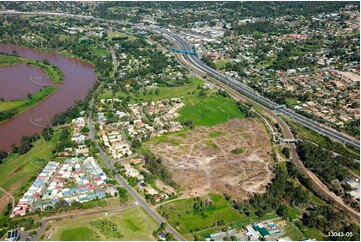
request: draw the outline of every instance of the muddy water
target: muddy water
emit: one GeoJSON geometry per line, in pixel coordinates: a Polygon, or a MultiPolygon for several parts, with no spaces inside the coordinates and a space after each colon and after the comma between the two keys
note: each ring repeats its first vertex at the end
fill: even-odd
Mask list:
{"type": "MultiPolygon", "coordinates": [[[[0,52],[11,53],[15,50],[19,56],[36,60],[41,60],[48,59],[50,63],[61,68],[64,75],[64,82],[58,85],[58,90],[46,99],[33,108],[22,114],[0,124],[0,149],[10,151],[10,146],[14,143],[18,145],[23,135],[30,135],[41,132],[43,127],[50,124],[50,120],[55,114],[60,113],[72,106],[76,100],[83,100],[94,84],[96,76],[93,68],[91,64],[75,59],[62,57],[58,53],[44,52],[13,45],[0,44],[0,52]]],[[[37,91],[45,85],[53,85],[46,77],[45,73],[34,67],[19,64],[13,66],[0,68],[0,97],[8,100],[20,98],[37,91]]]]}
{"type": "Polygon", "coordinates": [[[44,78],[39,77],[46,77],[46,75],[41,69],[34,67],[30,65],[22,64],[17,64],[17,65],[5,67],[0,67],[0,98],[7,100],[11,100],[23,98],[27,97],[27,93],[34,93],[40,90],[43,87],[39,85],[33,80],[45,82],[48,81],[51,85],[51,81],[44,78]],[[28,79],[32,78],[33,82],[28,79]]]}

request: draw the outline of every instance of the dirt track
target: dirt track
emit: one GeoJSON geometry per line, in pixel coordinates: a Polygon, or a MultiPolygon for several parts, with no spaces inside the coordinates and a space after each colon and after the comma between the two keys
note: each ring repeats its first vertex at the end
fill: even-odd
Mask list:
{"type": "Polygon", "coordinates": [[[234,199],[246,200],[254,193],[262,193],[266,191],[266,186],[271,180],[271,172],[269,166],[271,146],[270,139],[263,125],[258,120],[242,119],[233,119],[226,123],[210,127],[200,126],[184,134],[176,134],[170,135],[163,139],[154,140],[146,144],[156,155],[161,157],[168,169],[172,174],[173,179],[186,190],[185,196],[197,196],[206,194],[210,192],[223,194],[224,193],[231,195],[234,199]],[[235,152],[237,148],[242,148],[240,153],[235,152]]]}

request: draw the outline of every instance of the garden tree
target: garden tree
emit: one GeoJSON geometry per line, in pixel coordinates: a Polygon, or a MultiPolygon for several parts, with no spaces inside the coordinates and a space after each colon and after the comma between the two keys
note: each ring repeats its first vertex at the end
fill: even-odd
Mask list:
{"type": "Polygon", "coordinates": [[[49,141],[50,140],[53,133],[54,132],[52,128],[48,126],[44,128],[43,127],[42,134],[42,135],[45,141],[49,141]]]}
{"type": "Polygon", "coordinates": [[[126,202],[128,199],[128,193],[125,188],[122,187],[117,189],[118,191],[119,198],[120,202],[126,202]]]}
{"type": "Polygon", "coordinates": [[[85,126],[81,129],[81,133],[82,132],[86,134],[89,133],[90,130],[89,129],[87,126],[85,126]]]}
{"type": "Polygon", "coordinates": [[[286,218],[288,214],[289,210],[288,206],[287,206],[283,204],[281,205],[280,205],[276,212],[276,213],[278,216],[286,218]]]}
{"type": "Polygon", "coordinates": [[[141,141],[137,138],[135,138],[134,140],[133,138],[132,144],[132,148],[137,148],[141,146],[142,145],[141,141]]]}
{"type": "Polygon", "coordinates": [[[162,222],[160,225],[160,227],[163,231],[164,230],[166,229],[166,225],[168,224],[162,222]]]}
{"type": "Polygon", "coordinates": [[[175,240],[174,237],[175,236],[171,233],[167,233],[166,235],[166,239],[167,241],[171,241],[175,240]]]}
{"type": "Polygon", "coordinates": [[[256,212],[255,214],[260,218],[264,217],[266,213],[265,210],[261,209],[257,211],[256,212]]]}
{"type": "Polygon", "coordinates": [[[137,185],[138,179],[134,177],[129,177],[128,180],[129,185],[131,185],[133,187],[137,185]]]}

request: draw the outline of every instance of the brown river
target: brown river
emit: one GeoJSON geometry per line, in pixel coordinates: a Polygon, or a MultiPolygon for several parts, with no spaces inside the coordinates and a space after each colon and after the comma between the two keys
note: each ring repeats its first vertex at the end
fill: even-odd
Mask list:
{"type": "MultiPolygon", "coordinates": [[[[96,79],[96,75],[92,65],[86,62],[76,59],[64,57],[54,52],[44,52],[14,45],[0,44],[0,52],[11,53],[15,50],[19,56],[36,60],[41,60],[48,59],[50,63],[61,68],[64,76],[64,83],[57,84],[58,90],[47,98],[31,109],[15,117],[0,124],[0,150],[10,151],[11,144],[19,145],[22,135],[30,135],[41,132],[44,127],[51,124],[50,120],[55,114],[63,112],[73,105],[76,100],[83,100],[89,91],[93,86],[96,79]]],[[[47,78],[45,73],[37,68],[23,64],[18,64],[13,66],[0,68],[0,97],[6,100],[11,100],[26,97],[28,93],[33,93],[37,91],[45,85],[56,85],[47,78]]]]}

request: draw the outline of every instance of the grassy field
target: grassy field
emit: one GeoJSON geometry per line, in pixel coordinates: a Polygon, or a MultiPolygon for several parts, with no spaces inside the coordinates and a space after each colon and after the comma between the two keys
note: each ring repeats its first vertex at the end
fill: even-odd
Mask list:
{"type": "Polygon", "coordinates": [[[215,60],[215,65],[217,69],[223,69],[227,66],[225,65],[231,61],[223,60],[217,60],[216,62],[215,60]]]}
{"type": "Polygon", "coordinates": [[[92,50],[92,54],[95,56],[105,56],[109,55],[109,51],[104,49],[102,49],[96,48],[92,50]]]}
{"type": "Polygon", "coordinates": [[[109,41],[111,41],[115,38],[126,39],[132,39],[135,37],[121,32],[107,32],[107,36],[109,41]]]}
{"type": "Polygon", "coordinates": [[[297,101],[299,101],[295,98],[286,98],[285,101],[286,101],[286,105],[289,107],[293,107],[293,106],[297,105],[297,101]]]}
{"type": "Polygon", "coordinates": [[[312,228],[312,229],[305,226],[302,226],[301,230],[304,235],[308,238],[311,239],[313,238],[317,240],[318,241],[328,240],[326,238],[325,240],[325,235],[320,231],[314,228],[312,228]]]}
{"type": "Polygon", "coordinates": [[[220,195],[210,194],[210,198],[213,203],[212,206],[205,208],[204,212],[206,216],[205,218],[200,214],[195,213],[193,209],[194,199],[179,200],[163,205],[163,207],[158,207],[158,211],[161,215],[163,212],[167,213],[169,217],[168,222],[189,239],[193,239],[193,235],[190,233],[198,230],[202,230],[202,232],[197,233],[201,236],[220,230],[225,226],[229,226],[231,223],[238,227],[250,224],[250,223],[264,219],[270,219],[278,217],[274,214],[269,214],[265,216],[265,218],[260,219],[252,212],[248,217],[243,213],[228,207],[226,199],[220,195]],[[221,220],[224,220],[225,224],[224,226],[214,226],[214,223],[221,220]]]}
{"type": "Polygon", "coordinates": [[[189,120],[193,120],[194,125],[199,125],[212,126],[217,124],[226,122],[228,118],[244,118],[246,115],[239,110],[236,103],[233,99],[229,97],[224,97],[213,93],[208,96],[203,97],[193,96],[189,98],[185,99],[185,106],[179,110],[180,118],[179,116],[178,121],[183,122],[189,120]]]}
{"type": "MultiPolygon", "coordinates": [[[[131,99],[130,103],[136,103],[148,101],[155,101],[163,99],[168,99],[178,97],[184,97],[185,99],[191,96],[194,96],[194,94],[189,94],[192,92],[198,87],[196,86],[203,84],[203,82],[197,78],[195,77],[191,77],[191,82],[190,84],[172,87],[159,87],[159,95],[156,95],[154,89],[151,95],[148,90],[146,95],[144,95],[142,91],[138,93],[138,96],[133,95],[135,94],[130,94],[131,99]]],[[[111,91],[106,91],[100,95],[100,99],[108,99],[113,97],[113,95],[111,91]]],[[[115,97],[120,98],[125,98],[126,94],[123,92],[119,92],[115,94],[115,97]]]]}
{"type": "Polygon", "coordinates": [[[13,56],[9,56],[2,54],[0,54],[0,67],[9,66],[21,63],[32,65],[39,68],[43,70],[54,83],[59,83],[63,82],[64,77],[62,72],[60,68],[52,65],[44,64],[43,62],[30,59],[28,59],[21,57],[13,56]]]}
{"type": "Polygon", "coordinates": [[[19,99],[21,100],[7,101],[0,102],[0,112],[2,112],[12,109],[17,108],[25,103],[26,100],[24,99],[19,99]]]}
{"type": "Polygon", "coordinates": [[[80,227],[80,228],[65,230],[61,235],[61,241],[87,241],[96,240],[95,235],[91,229],[84,227],[80,227]]]}
{"type": "Polygon", "coordinates": [[[285,229],[285,234],[282,236],[286,236],[288,237],[293,241],[299,241],[305,238],[304,234],[292,223],[288,221],[287,226],[285,229]]]}
{"type": "MultiPolygon", "coordinates": [[[[156,240],[151,233],[159,227],[157,223],[140,207],[133,207],[126,210],[108,214],[109,215],[101,214],[90,215],[76,218],[76,216],[52,223],[54,230],[51,240],[129,240],[156,240]]],[[[50,232],[46,232],[47,235],[50,232]]]]}
{"type": "Polygon", "coordinates": [[[22,113],[28,110],[37,105],[37,104],[45,99],[53,93],[59,88],[55,87],[43,87],[42,89],[37,92],[33,94],[32,93],[31,99],[27,98],[28,97],[16,100],[6,101],[0,102],[0,122],[2,122],[6,120],[22,113]],[[14,114],[15,115],[11,116],[6,114],[1,115],[1,112],[10,112],[14,114]]]}
{"type": "Polygon", "coordinates": [[[45,166],[47,162],[39,162],[33,165],[35,160],[43,159],[48,162],[53,156],[51,152],[55,145],[56,140],[60,134],[57,131],[51,141],[45,142],[42,138],[34,143],[34,147],[30,151],[23,155],[15,154],[11,153],[8,158],[4,160],[3,164],[1,165],[0,174],[1,179],[0,182],[0,187],[2,187],[9,192],[13,194],[16,198],[20,196],[25,190],[31,177],[36,176],[41,172],[41,168],[45,166]],[[23,190],[21,193],[21,188],[23,190]]]}

